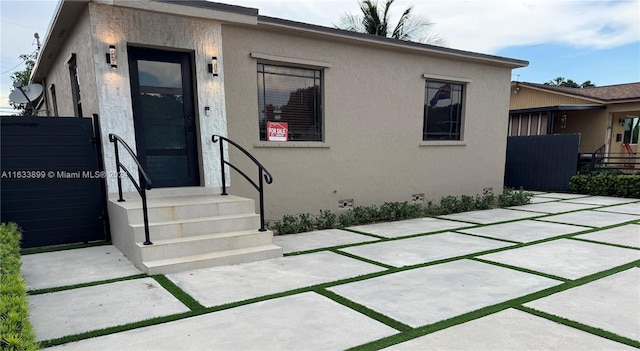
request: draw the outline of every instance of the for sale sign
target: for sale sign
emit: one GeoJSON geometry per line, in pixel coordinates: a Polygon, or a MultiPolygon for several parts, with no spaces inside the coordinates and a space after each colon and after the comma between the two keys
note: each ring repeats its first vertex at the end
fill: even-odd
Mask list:
{"type": "Polygon", "coordinates": [[[288,123],[284,122],[267,122],[267,141],[277,141],[284,142],[288,141],[288,123]]]}

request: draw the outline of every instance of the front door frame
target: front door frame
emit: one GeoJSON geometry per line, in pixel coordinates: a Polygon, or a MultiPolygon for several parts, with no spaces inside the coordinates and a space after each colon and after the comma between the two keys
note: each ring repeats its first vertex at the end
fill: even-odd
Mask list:
{"type": "Polygon", "coordinates": [[[134,129],[138,159],[144,167],[146,163],[147,151],[145,137],[143,132],[145,125],[139,116],[140,103],[139,98],[140,89],[138,65],[137,60],[177,63],[181,64],[182,83],[183,95],[185,97],[184,102],[189,102],[184,104],[185,128],[187,135],[185,139],[187,155],[188,180],[174,182],[168,181],[151,179],[154,188],[165,187],[202,186],[202,181],[200,143],[197,109],[195,64],[193,51],[170,48],[162,48],[133,45],[128,45],[129,67],[134,129]]]}

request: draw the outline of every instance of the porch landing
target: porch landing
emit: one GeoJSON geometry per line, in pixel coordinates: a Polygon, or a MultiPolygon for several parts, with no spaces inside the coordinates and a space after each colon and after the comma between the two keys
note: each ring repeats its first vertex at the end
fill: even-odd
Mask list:
{"type": "Polygon", "coordinates": [[[149,234],[152,245],[144,245],[145,237],[141,197],[136,193],[124,193],[125,202],[118,202],[117,194],[110,194],[108,204],[113,244],[119,249],[140,269],[149,275],[173,273],[187,270],[262,260],[282,256],[282,249],[273,244],[273,233],[269,231],[259,232],[260,222],[253,200],[231,195],[224,196],[214,193],[215,189],[199,188],[154,189],[148,193],[149,234]]]}

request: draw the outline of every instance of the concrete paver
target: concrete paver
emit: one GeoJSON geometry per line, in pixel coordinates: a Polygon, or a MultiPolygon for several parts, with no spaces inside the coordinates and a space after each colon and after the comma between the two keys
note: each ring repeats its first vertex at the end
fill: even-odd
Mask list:
{"type": "Polygon", "coordinates": [[[640,285],[640,268],[633,268],[578,287],[557,293],[544,298],[527,303],[525,306],[529,307],[594,327],[602,329],[640,342],[640,295],[637,290],[640,285]]]}
{"type": "Polygon", "coordinates": [[[550,202],[558,201],[561,199],[557,199],[546,197],[534,196],[530,199],[530,203],[532,204],[550,202]]]}
{"type": "Polygon", "coordinates": [[[434,218],[419,218],[417,219],[405,220],[393,222],[388,222],[349,227],[349,229],[355,230],[361,232],[373,234],[388,238],[392,238],[433,232],[453,229],[471,226],[473,224],[452,221],[434,218]]]}
{"type": "Polygon", "coordinates": [[[376,241],[380,239],[339,229],[330,229],[296,234],[288,235],[280,235],[274,236],[274,244],[283,248],[283,252],[287,253],[311,250],[336,246],[365,242],[376,241]]]}
{"type": "Polygon", "coordinates": [[[600,211],[608,212],[623,213],[629,214],[638,215],[640,216],[640,201],[635,203],[623,204],[621,205],[606,207],[598,209],[600,211]]]}
{"type": "Polygon", "coordinates": [[[479,235],[520,242],[530,242],[587,230],[592,228],[555,223],[551,223],[532,220],[524,220],[522,221],[505,223],[458,230],[459,231],[465,233],[479,235]]]}
{"type": "Polygon", "coordinates": [[[28,296],[28,302],[30,314],[30,320],[33,326],[38,340],[47,340],[80,333],[144,320],[156,317],[165,316],[189,311],[189,309],[151,278],[143,278],[82,288],[28,296]]]}
{"type": "Polygon", "coordinates": [[[408,266],[484,251],[514,245],[509,243],[448,232],[443,233],[370,244],[346,248],[339,250],[375,261],[390,265],[396,267],[408,266]]]}
{"type": "Polygon", "coordinates": [[[203,305],[208,307],[215,306],[314,285],[358,276],[384,270],[384,268],[331,252],[319,252],[298,256],[292,256],[235,265],[215,267],[170,274],[166,276],[203,305]]]}
{"type": "Polygon", "coordinates": [[[565,202],[588,204],[599,205],[607,205],[624,204],[638,201],[638,199],[632,198],[625,198],[605,196],[592,196],[588,197],[572,199],[565,202]]]}
{"type": "Polygon", "coordinates": [[[605,212],[589,210],[581,211],[562,214],[541,218],[541,220],[562,223],[588,226],[595,227],[602,227],[619,224],[635,220],[640,220],[640,216],[605,212]]]}
{"type": "Polygon", "coordinates": [[[409,270],[329,288],[327,289],[408,325],[414,327],[430,324],[459,315],[548,288],[559,284],[562,282],[531,274],[470,260],[460,260],[441,264],[409,270]]]}
{"type": "Polygon", "coordinates": [[[550,203],[540,203],[509,207],[509,209],[515,209],[522,210],[545,213],[559,213],[580,210],[588,209],[593,208],[599,205],[582,204],[578,203],[560,202],[552,202],[550,203]]]}
{"type": "Polygon", "coordinates": [[[396,334],[396,330],[322,296],[314,293],[303,293],[248,305],[167,323],[62,345],[50,350],[228,350],[336,350],[345,349],[396,334]]]}
{"type": "Polygon", "coordinates": [[[616,247],[611,246],[568,239],[561,239],[481,256],[478,258],[524,268],[569,279],[576,279],[602,271],[640,259],[640,251],[636,250],[616,247]]]}
{"type": "Polygon", "coordinates": [[[80,249],[59,251],[55,252],[26,255],[21,256],[22,265],[21,272],[29,290],[34,290],[72,285],[130,276],[142,273],[118,249],[111,245],[105,245],[80,249]]]}
{"type": "Polygon", "coordinates": [[[402,343],[383,349],[391,351],[440,350],[467,350],[471,351],[484,350],[535,350],[546,351],[587,350],[635,350],[635,348],[622,344],[576,329],[514,309],[508,309],[503,311],[402,343]]]}
{"type": "Polygon", "coordinates": [[[539,213],[528,212],[498,208],[495,209],[465,212],[441,216],[439,217],[447,219],[457,220],[474,223],[484,224],[488,224],[509,221],[535,217],[543,215],[539,213]]]}
{"type": "Polygon", "coordinates": [[[640,226],[633,224],[626,225],[608,229],[575,236],[575,238],[587,239],[589,240],[620,245],[632,247],[640,248],[640,226]]]}

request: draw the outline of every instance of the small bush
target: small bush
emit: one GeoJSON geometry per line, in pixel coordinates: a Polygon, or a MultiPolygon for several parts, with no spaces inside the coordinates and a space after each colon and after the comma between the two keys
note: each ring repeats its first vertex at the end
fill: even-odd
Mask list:
{"type": "Polygon", "coordinates": [[[15,223],[1,223],[0,228],[0,320],[0,350],[37,350],[39,346],[29,320],[27,299],[24,281],[20,275],[20,247],[21,233],[15,223]]]}
{"type": "Polygon", "coordinates": [[[502,194],[498,196],[497,202],[499,207],[504,207],[517,206],[529,204],[532,197],[533,197],[533,193],[525,191],[522,188],[518,190],[513,189],[509,188],[505,188],[502,194]]]}
{"type": "Polygon", "coordinates": [[[599,173],[580,174],[572,177],[569,184],[569,188],[571,192],[575,193],[592,195],[613,196],[621,197],[640,198],[640,175],[628,175],[604,172],[597,172],[599,173]]]}
{"type": "Polygon", "coordinates": [[[376,205],[355,207],[337,215],[327,210],[321,210],[319,215],[315,217],[307,213],[296,215],[285,215],[281,220],[269,224],[270,228],[280,235],[343,227],[381,222],[395,221],[421,217],[427,215],[441,215],[476,210],[490,209],[498,206],[502,207],[528,204],[533,194],[522,190],[516,190],[505,188],[503,193],[497,197],[489,190],[475,196],[461,195],[460,197],[448,196],[442,198],[439,205],[435,205],[430,200],[425,207],[418,203],[398,202],[386,202],[378,208],[376,205]]]}

